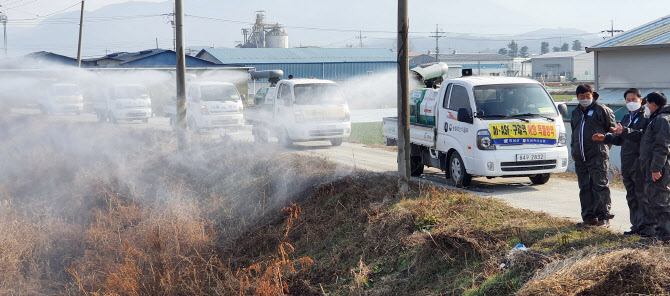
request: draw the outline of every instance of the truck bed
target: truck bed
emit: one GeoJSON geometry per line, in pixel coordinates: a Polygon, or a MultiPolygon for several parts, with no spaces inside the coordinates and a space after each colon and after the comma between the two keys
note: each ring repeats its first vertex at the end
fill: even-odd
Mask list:
{"type": "Polygon", "coordinates": [[[264,123],[270,123],[272,120],[272,106],[265,106],[261,105],[259,106],[255,106],[245,107],[243,113],[243,117],[247,123],[252,124],[255,122],[264,123]]]}
{"type": "MultiPolygon", "coordinates": [[[[410,143],[430,148],[435,148],[436,131],[435,127],[431,125],[427,125],[416,123],[410,123],[410,143]]],[[[383,124],[382,128],[383,132],[383,136],[389,139],[397,140],[398,137],[397,132],[397,117],[384,117],[383,120],[383,124]]]]}

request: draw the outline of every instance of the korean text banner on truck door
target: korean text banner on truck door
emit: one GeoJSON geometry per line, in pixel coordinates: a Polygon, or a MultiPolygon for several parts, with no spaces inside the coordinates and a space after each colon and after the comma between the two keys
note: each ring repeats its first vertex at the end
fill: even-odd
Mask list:
{"type": "Polygon", "coordinates": [[[533,144],[556,145],[557,141],[556,134],[556,128],[554,124],[546,123],[538,123],[517,122],[513,123],[493,123],[489,125],[493,143],[497,145],[510,145],[533,144]]]}

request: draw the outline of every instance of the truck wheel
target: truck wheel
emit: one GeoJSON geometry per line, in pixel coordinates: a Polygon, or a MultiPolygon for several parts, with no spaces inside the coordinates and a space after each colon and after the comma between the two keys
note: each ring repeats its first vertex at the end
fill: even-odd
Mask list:
{"type": "Polygon", "coordinates": [[[539,184],[537,185],[545,184],[549,181],[550,177],[550,174],[548,173],[544,174],[538,174],[534,176],[529,177],[530,181],[534,184],[539,184]]]}
{"type": "Polygon", "coordinates": [[[410,158],[410,166],[411,176],[420,176],[423,174],[424,170],[424,165],[422,162],[422,158],[419,156],[413,156],[411,157],[410,158]]]}
{"type": "Polygon", "coordinates": [[[253,128],[252,132],[254,137],[254,142],[256,143],[263,144],[268,142],[268,137],[266,132],[261,128],[253,128]]]}
{"type": "Polygon", "coordinates": [[[118,123],[118,121],[114,115],[111,115],[110,118],[111,123],[116,124],[118,123]]]}
{"type": "Polygon", "coordinates": [[[289,135],[287,131],[283,130],[285,131],[282,131],[278,138],[279,143],[281,146],[288,147],[286,148],[292,147],[293,143],[293,141],[291,140],[289,135]]]}
{"type": "Polygon", "coordinates": [[[97,117],[99,122],[106,122],[107,120],[106,116],[105,115],[100,113],[96,113],[97,117]]]}
{"type": "Polygon", "coordinates": [[[465,169],[464,163],[458,152],[453,152],[450,159],[449,166],[450,173],[450,177],[447,182],[449,186],[450,185],[456,187],[464,187],[470,185],[471,180],[472,176],[467,173],[465,169]]]}
{"type": "Polygon", "coordinates": [[[149,119],[147,118],[143,119],[142,120],[143,123],[148,123],[149,119]]]}
{"type": "Polygon", "coordinates": [[[341,146],[343,142],[343,139],[342,138],[338,138],[336,139],[331,139],[330,141],[333,147],[334,146],[341,146]]]}

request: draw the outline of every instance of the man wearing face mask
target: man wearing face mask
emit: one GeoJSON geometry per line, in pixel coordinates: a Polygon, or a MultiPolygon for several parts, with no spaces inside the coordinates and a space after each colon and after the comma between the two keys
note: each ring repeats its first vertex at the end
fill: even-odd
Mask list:
{"type": "Polygon", "coordinates": [[[593,92],[591,85],[579,85],[576,90],[577,97],[580,105],[573,110],[571,120],[572,133],[571,146],[572,157],[575,162],[575,169],[577,174],[580,191],[579,195],[582,210],[581,214],[583,221],[577,225],[584,226],[592,226],[609,227],[610,221],[614,216],[610,213],[611,205],[610,191],[608,187],[607,173],[609,165],[609,146],[602,142],[593,141],[593,134],[605,134],[615,126],[615,118],[611,109],[598,102],[598,94],[593,92]]]}
{"type": "Polygon", "coordinates": [[[656,230],[656,237],[666,243],[670,238],[670,137],[670,106],[667,105],[667,98],[663,93],[655,92],[647,95],[647,103],[644,112],[650,114],[649,121],[642,138],[640,148],[640,159],[641,169],[645,179],[645,192],[649,199],[650,207],[650,214],[655,218],[657,223],[656,230]]]}
{"type": "Polygon", "coordinates": [[[598,133],[593,136],[593,140],[599,142],[603,142],[607,144],[621,146],[621,170],[623,179],[623,183],[627,192],[626,197],[630,214],[631,230],[623,233],[627,235],[640,235],[644,237],[649,237],[654,235],[655,229],[655,223],[649,213],[649,201],[644,191],[644,177],[640,170],[639,162],[640,150],[640,141],[648,119],[642,106],[644,103],[639,89],[631,88],[624,93],[624,97],[626,101],[626,106],[630,112],[624,116],[617,128],[611,128],[611,132],[605,135],[598,133]]]}

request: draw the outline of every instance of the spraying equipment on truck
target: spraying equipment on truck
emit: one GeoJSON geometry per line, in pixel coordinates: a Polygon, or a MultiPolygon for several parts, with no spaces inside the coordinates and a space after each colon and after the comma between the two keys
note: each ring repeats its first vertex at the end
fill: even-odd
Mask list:
{"type": "Polygon", "coordinates": [[[435,108],[437,104],[439,87],[444,77],[448,72],[448,65],[441,62],[440,63],[424,64],[410,70],[415,80],[424,87],[412,90],[410,94],[410,122],[435,126],[435,108]]]}

